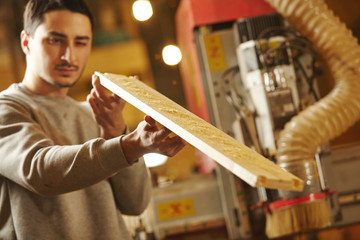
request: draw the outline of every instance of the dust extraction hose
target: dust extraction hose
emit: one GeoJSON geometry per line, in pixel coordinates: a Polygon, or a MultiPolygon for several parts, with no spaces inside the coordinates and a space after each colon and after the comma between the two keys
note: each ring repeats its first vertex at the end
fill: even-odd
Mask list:
{"type": "MultiPolygon", "coordinates": [[[[301,34],[309,39],[313,44],[315,48],[325,59],[335,80],[335,86],[329,94],[313,105],[301,112],[285,125],[284,129],[280,134],[278,142],[277,161],[280,166],[298,176],[304,180],[305,184],[303,195],[319,191],[321,190],[316,169],[315,156],[317,149],[320,145],[329,141],[342,134],[360,118],[360,47],[357,40],[341,21],[333,13],[322,0],[266,0],[296,28],[301,34]]],[[[282,192],[283,197],[287,198],[296,197],[296,193],[292,192],[282,192]]]]}

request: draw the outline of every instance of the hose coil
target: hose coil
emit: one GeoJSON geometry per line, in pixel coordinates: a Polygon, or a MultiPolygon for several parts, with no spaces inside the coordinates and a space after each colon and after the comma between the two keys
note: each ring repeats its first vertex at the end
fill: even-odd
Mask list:
{"type": "Polygon", "coordinates": [[[341,21],[333,13],[322,0],[266,0],[292,24],[301,34],[309,39],[313,44],[315,49],[324,57],[335,80],[335,86],[329,94],[291,119],[285,126],[281,132],[277,144],[277,160],[279,165],[283,168],[304,179],[305,183],[305,189],[302,195],[321,190],[318,181],[313,179],[318,178],[312,168],[316,168],[314,157],[320,145],[329,141],[342,134],[356,122],[360,119],[360,47],[357,40],[341,21]],[[309,171],[310,164],[312,167],[309,171]]]}

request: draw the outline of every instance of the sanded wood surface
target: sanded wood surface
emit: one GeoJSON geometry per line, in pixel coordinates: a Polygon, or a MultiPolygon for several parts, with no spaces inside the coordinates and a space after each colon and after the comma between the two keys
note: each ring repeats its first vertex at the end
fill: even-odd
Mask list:
{"type": "Polygon", "coordinates": [[[268,188],[301,191],[303,187],[303,181],[291,174],[283,170],[276,164],[244,145],[225,133],[192,113],[152,88],[137,79],[115,74],[103,74],[96,72],[95,74],[99,76],[102,85],[128,102],[166,127],[202,152],[210,157],[237,176],[253,187],[263,187],[268,188]]]}

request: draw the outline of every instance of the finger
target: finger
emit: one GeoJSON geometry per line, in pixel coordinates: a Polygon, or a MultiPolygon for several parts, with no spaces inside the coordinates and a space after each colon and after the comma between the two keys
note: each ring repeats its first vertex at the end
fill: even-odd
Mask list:
{"type": "Polygon", "coordinates": [[[169,157],[172,157],[176,155],[178,152],[182,150],[184,146],[178,146],[178,145],[170,149],[168,149],[166,153],[163,154],[167,156],[169,157]]]}
{"type": "Polygon", "coordinates": [[[92,83],[95,90],[96,95],[107,105],[109,101],[109,97],[104,90],[104,89],[101,84],[100,81],[99,77],[95,75],[93,75],[92,83]]]}
{"type": "Polygon", "coordinates": [[[110,99],[114,102],[118,103],[119,102],[124,99],[122,99],[122,98],[117,95],[113,93],[113,94],[110,95],[110,99]]]}
{"type": "Polygon", "coordinates": [[[173,136],[175,137],[169,137],[163,142],[164,144],[164,146],[177,146],[175,145],[184,146],[186,143],[186,141],[182,139],[182,138],[178,136],[173,136]]]}
{"type": "Polygon", "coordinates": [[[94,74],[92,76],[92,85],[94,88],[99,85],[101,85],[100,82],[99,76],[98,76],[94,74]]]}
{"type": "Polygon", "coordinates": [[[134,75],[129,77],[130,78],[134,78],[138,80],[139,80],[139,76],[138,75],[134,75]]]}
{"type": "Polygon", "coordinates": [[[151,126],[155,126],[156,124],[156,122],[151,116],[147,115],[144,117],[144,120],[151,126]]]}
{"type": "Polygon", "coordinates": [[[159,146],[159,150],[164,154],[171,157],[178,153],[181,149],[183,149],[186,144],[186,142],[182,139],[179,137],[177,136],[172,138],[168,138],[159,146]]]}
{"type": "Polygon", "coordinates": [[[168,136],[171,132],[170,130],[164,127],[165,128],[162,128],[156,132],[154,137],[154,141],[159,143],[161,142],[168,137],[168,136]]]}
{"type": "Polygon", "coordinates": [[[100,115],[100,110],[98,105],[95,100],[93,96],[89,95],[88,94],[87,100],[90,105],[93,112],[96,117],[99,113],[100,115]]]}
{"type": "Polygon", "coordinates": [[[95,99],[90,96],[88,99],[88,101],[90,105],[93,112],[94,116],[96,120],[99,125],[104,126],[111,124],[111,120],[110,122],[109,119],[105,113],[104,115],[104,109],[102,105],[98,103],[95,99]]]}
{"type": "Polygon", "coordinates": [[[96,113],[98,115],[106,114],[107,110],[109,107],[98,97],[95,89],[92,89],[90,94],[89,95],[89,104],[90,102],[93,109],[94,107],[94,111],[95,110],[97,111],[93,113],[96,113]]]}
{"type": "Polygon", "coordinates": [[[110,105],[113,103],[117,104],[115,105],[117,106],[113,106],[120,109],[124,109],[125,105],[126,105],[126,101],[120,97],[115,94],[111,94],[113,95],[110,95],[109,99],[110,105]]]}
{"type": "Polygon", "coordinates": [[[118,102],[116,103],[120,105],[119,106],[121,110],[124,109],[125,105],[126,105],[126,101],[120,98],[118,102]]]}

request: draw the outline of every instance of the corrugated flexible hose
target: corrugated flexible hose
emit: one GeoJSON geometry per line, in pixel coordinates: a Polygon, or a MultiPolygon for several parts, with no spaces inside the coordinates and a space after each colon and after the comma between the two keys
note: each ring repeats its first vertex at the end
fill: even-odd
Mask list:
{"type": "MultiPolygon", "coordinates": [[[[280,166],[303,179],[305,183],[303,195],[321,191],[316,169],[315,156],[317,149],[320,145],[329,141],[342,134],[357,121],[360,119],[360,48],[358,41],[340,20],[333,13],[322,0],[266,0],[296,28],[301,34],[309,39],[313,44],[315,48],[325,59],[335,80],[335,86],[329,94],[297,115],[286,124],[278,139],[277,161],[280,166]]],[[[288,198],[299,196],[296,193],[283,191],[282,196],[288,198]]]]}

